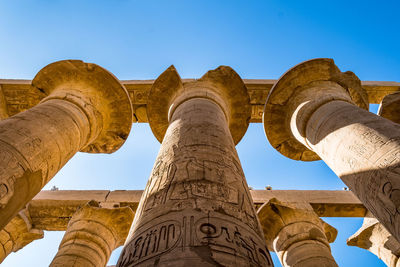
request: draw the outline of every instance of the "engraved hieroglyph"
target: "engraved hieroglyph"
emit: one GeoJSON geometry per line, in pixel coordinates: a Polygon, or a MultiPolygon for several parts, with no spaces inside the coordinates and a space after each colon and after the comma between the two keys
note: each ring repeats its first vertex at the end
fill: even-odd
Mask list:
{"type": "Polygon", "coordinates": [[[49,267],[102,267],[106,266],[112,251],[123,244],[127,236],[135,213],[129,207],[113,208],[104,208],[99,206],[98,202],[91,201],[76,211],[69,223],[67,229],[59,247],[58,252],[49,267]]]}
{"type": "Polygon", "coordinates": [[[282,202],[274,198],[262,206],[258,209],[258,214],[269,249],[273,249],[277,254],[282,265],[286,267],[308,267],[313,266],[338,267],[331,253],[329,243],[333,243],[337,235],[337,230],[320,219],[309,204],[300,202],[296,203],[292,203],[282,202]]]}
{"type": "Polygon", "coordinates": [[[239,76],[230,67],[221,67],[204,75],[200,80],[183,85],[175,69],[171,66],[155,82],[149,95],[148,116],[154,135],[163,142],[147,185],[140,202],[131,231],[117,265],[119,266],[272,266],[272,261],[264,241],[262,232],[234,145],[240,140],[246,130],[251,111],[245,86],[239,76]]]}
{"type": "Polygon", "coordinates": [[[78,151],[97,153],[110,153],[118,149],[125,141],[129,133],[132,122],[131,104],[126,90],[112,74],[95,64],[66,60],[50,64],[41,70],[32,81],[32,90],[40,91],[47,96],[37,105],[26,111],[0,121],[0,230],[4,227],[18,211],[22,209],[65,164],[78,151]]]}
{"type": "Polygon", "coordinates": [[[400,244],[383,226],[377,219],[372,216],[369,212],[364,219],[362,227],[352,236],[346,241],[349,246],[356,246],[368,250],[374,254],[384,262],[387,266],[392,267],[399,267],[400,265],[399,259],[400,253],[400,244]]]}
{"type": "Polygon", "coordinates": [[[352,72],[341,72],[331,59],[314,59],[297,65],[280,78],[271,91],[266,102],[263,120],[266,134],[272,146],[287,157],[298,160],[316,160],[320,158],[334,171],[355,194],[365,206],[389,231],[398,241],[400,238],[400,125],[392,122],[367,111],[368,107],[365,91],[361,86],[360,81],[352,72]]]}
{"type": "Polygon", "coordinates": [[[43,238],[44,234],[43,230],[39,230],[32,226],[31,218],[27,209],[22,209],[0,232],[0,263],[12,252],[16,252],[28,244],[35,240],[43,238]]]}

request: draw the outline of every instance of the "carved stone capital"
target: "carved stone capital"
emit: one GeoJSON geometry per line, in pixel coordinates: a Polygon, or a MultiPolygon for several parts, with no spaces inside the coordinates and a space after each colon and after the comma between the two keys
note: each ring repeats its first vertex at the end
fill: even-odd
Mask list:
{"type": "Polygon", "coordinates": [[[47,95],[40,103],[25,111],[0,121],[0,186],[0,230],[4,227],[54,176],[78,151],[97,153],[112,153],[122,145],[128,136],[132,122],[132,113],[130,99],[123,85],[110,73],[97,65],[75,60],[65,60],[50,64],[42,69],[33,80],[31,90],[37,90],[47,95]]]}
{"type": "Polygon", "coordinates": [[[159,76],[152,86],[148,96],[147,111],[148,120],[154,135],[161,142],[165,134],[172,116],[177,107],[184,102],[190,99],[197,98],[203,98],[208,99],[218,104],[222,109],[226,117],[231,134],[235,144],[239,142],[247,130],[251,115],[250,99],[245,84],[237,73],[231,68],[227,66],[221,66],[214,70],[209,71],[200,79],[190,82],[183,83],[174,66],[171,66],[159,76]]]}
{"type": "Polygon", "coordinates": [[[17,214],[0,232],[0,264],[11,252],[15,252],[22,248],[33,241],[39,239],[43,238],[44,234],[43,230],[39,230],[32,227],[31,220],[28,212],[25,208],[17,214]]]}
{"type": "Polygon", "coordinates": [[[65,60],[52,63],[40,70],[32,81],[32,90],[37,90],[47,95],[41,102],[45,102],[51,99],[60,99],[68,101],[80,107],[88,117],[90,125],[90,134],[86,146],[81,149],[82,152],[97,153],[111,153],[117,150],[126,140],[130,131],[132,123],[132,108],[128,93],[125,88],[114,75],[98,65],[77,60],[65,60]]]}
{"type": "Polygon", "coordinates": [[[364,220],[363,224],[359,230],[347,240],[347,245],[352,246],[356,246],[368,250],[374,254],[384,262],[387,266],[392,267],[396,267],[400,266],[399,258],[400,254],[400,244],[386,229],[377,219],[373,217],[371,213],[368,213],[364,220]]]}
{"type": "Polygon", "coordinates": [[[400,92],[396,92],[385,96],[381,102],[379,107],[378,114],[379,115],[396,123],[400,123],[400,92]]]}
{"type": "Polygon", "coordinates": [[[337,266],[330,252],[330,248],[329,243],[334,242],[337,235],[337,230],[319,218],[312,208],[308,203],[285,203],[274,198],[260,207],[257,213],[264,231],[264,235],[269,249],[274,250],[278,255],[283,266],[309,266],[306,264],[314,261],[321,264],[317,266],[337,266]]]}
{"type": "Polygon", "coordinates": [[[360,81],[353,72],[341,72],[331,59],[319,58],[303,62],[292,68],[282,76],[280,78],[270,91],[264,108],[263,119],[264,128],[268,139],[272,146],[285,156],[292,159],[306,161],[311,161],[318,160],[319,156],[309,149],[305,141],[305,127],[309,118],[315,109],[328,102],[334,100],[341,100],[353,103],[364,109],[368,109],[368,104],[366,92],[362,87],[360,81]]]}
{"type": "Polygon", "coordinates": [[[129,207],[119,208],[103,208],[99,206],[98,202],[90,201],[76,212],[71,219],[69,223],[65,234],[62,240],[57,254],[49,266],[86,266],[91,266],[96,267],[101,266],[105,266],[110,256],[112,251],[123,244],[129,231],[134,215],[133,211],[129,207]]]}

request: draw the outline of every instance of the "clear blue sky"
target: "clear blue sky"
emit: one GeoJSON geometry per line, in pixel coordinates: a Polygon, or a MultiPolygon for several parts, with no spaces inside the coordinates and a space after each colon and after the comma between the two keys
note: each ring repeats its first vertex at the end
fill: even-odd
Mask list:
{"type": "MultiPolygon", "coordinates": [[[[207,71],[221,65],[231,65],[243,78],[276,79],[292,66],[305,60],[317,57],[331,57],[342,70],[352,70],[363,80],[400,81],[400,22],[398,14],[400,6],[398,1],[175,1],[71,1],[23,1],[1,0],[0,5],[0,78],[13,78],[32,79],[41,68],[52,62],[63,59],[79,59],[101,65],[121,79],[154,79],[171,64],[175,65],[182,77],[187,78],[199,77],[207,71]]],[[[45,188],[55,185],[61,189],[143,189],[149,175],[159,147],[147,124],[135,124],[125,145],[117,152],[111,155],[77,154],[45,188]]],[[[296,162],[283,157],[268,144],[261,124],[252,124],[237,148],[249,185],[259,190],[270,184],[275,189],[341,189],[344,185],[323,162],[296,162]]],[[[345,240],[359,228],[362,219],[331,218],[326,220],[340,231],[337,240],[332,246],[333,253],[340,266],[385,266],[375,256],[361,249],[346,246],[345,240]]],[[[55,254],[63,232],[46,232],[45,239],[37,241],[8,257],[2,265],[7,267],[32,266],[48,266],[55,254]]],[[[110,264],[116,262],[120,249],[111,256],[110,264]]],[[[280,265],[275,256],[276,267],[280,265]]]]}

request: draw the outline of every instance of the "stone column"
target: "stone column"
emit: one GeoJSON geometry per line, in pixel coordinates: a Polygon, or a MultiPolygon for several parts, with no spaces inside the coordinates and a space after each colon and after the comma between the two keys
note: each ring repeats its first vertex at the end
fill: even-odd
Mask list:
{"type": "Polygon", "coordinates": [[[183,84],[175,69],[172,65],[155,82],[149,94],[147,110],[150,125],[154,134],[162,144],[151,175],[140,202],[131,231],[117,265],[120,266],[273,266],[261,229],[235,147],[246,131],[251,113],[247,91],[241,78],[229,67],[220,67],[204,75],[201,79],[183,84]]]}
{"type": "Polygon", "coordinates": [[[266,134],[271,144],[282,154],[293,159],[307,161],[321,159],[333,170],[375,216],[393,235],[398,241],[400,238],[400,125],[369,112],[365,92],[361,86],[360,80],[351,72],[342,73],[331,59],[314,59],[300,64],[290,70],[279,79],[268,96],[264,112],[263,119],[266,134]]]}
{"type": "Polygon", "coordinates": [[[369,213],[364,219],[362,227],[352,236],[346,241],[349,246],[356,246],[368,250],[374,254],[384,262],[387,266],[392,267],[399,267],[400,265],[399,259],[400,253],[400,243],[385,229],[381,223],[369,213]]]}
{"type": "Polygon", "coordinates": [[[22,209],[65,164],[78,151],[94,153],[110,153],[116,150],[123,144],[129,133],[132,121],[131,104],[126,90],[112,74],[95,64],[67,60],[50,64],[41,70],[32,81],[33,90],[38,90],[48,95],[38,105],[24,112],[15,115],[0,122],[0,230],[4,227],[18,211],[22,209]]]}
{"type": "Polygon", "coordinates": [[[17,214],[0,232],[0,263],[12,252],[16,252],[28,244],[35,240],[43,238],[44,235],[43,230],[36,229],[32,226],[30,217],[28,212],[25,208],[17,214]]]}
{"type": "Polygon", "coordinates": [[[396,123],[400,123],[400,92],[396,92],[385,96],[381,102],[379,107],[378,114],[379,115],[396,123]]]}
{"type": "Polygon", "coordinates": [[[259,208],[258,215],[263,228],[266,241],[269,249],[273,249],[277,254],[283,267],[298,267],[323,266],[327,267],[334,266],[338,266],[332,256],[329,244],[334,241],[337,235],[337,230],[320,219],[308,203],[284,203],[274,198],[259,208]]]}
{"type": "Polygon", "coordinates": [[[133,211],[129,207],[117,208],[101,208],[98,203],[94,201],[90,201],[73,215],[69,223],[56,255],[49,267],[102,267],[106,266],[112,251],[123,244],[128,234],[134,215],[133,211]]]}

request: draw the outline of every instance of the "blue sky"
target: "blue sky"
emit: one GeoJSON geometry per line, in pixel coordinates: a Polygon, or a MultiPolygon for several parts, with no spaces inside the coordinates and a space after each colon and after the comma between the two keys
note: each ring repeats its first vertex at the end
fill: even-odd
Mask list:
{"type": "MultiPolygon", "coordinates": [[[[173,63],[183,78],[199,77],[209,70],[221,65],[230,65],[244,78],[273,79],[279,77],[292,66],[305,60],[317,57],[331,57],[342,70],[351,70],[364,80],[400,81],[400,41],[398,12],[400,5],[397,1],[175,1],[88,1],[65,1],[59,0],[15,1],[1,0],[0,5],[0,78],[32,79],[41,68],[52,62],[63,59],[78,59],[99,64],[113,73],[120,79],[154,79],[173,63]]],[[[109,155],[77,154],[45,188],[55,185],[61,189],[143,189],[146,183],[160,145],[153,136],[147,124],[134,124],[126,144],[116,153],[109,155]]],[[[269,184],[275,189],[343,189],[343,182],[322,162],[297,162],[283,157],[268,144],[261,124],[252,124],[237,148],[249,185],[256,189],[262,189],[269,184]]],[[[375,256],[361,249],[346,246],[345,240],[358,229],[363,220],[355,218],[331,218],[326,220],[339,230],[338,240],[331,247],[339,266],[385,266],[375,256]]],[[[54,256],[63,233],[47,231],[44,238],[7,257],[2,266],[47,266],[54,256]]],[[[110,263],[116,263],[120,249],[112,255],[110,263]]]]}

